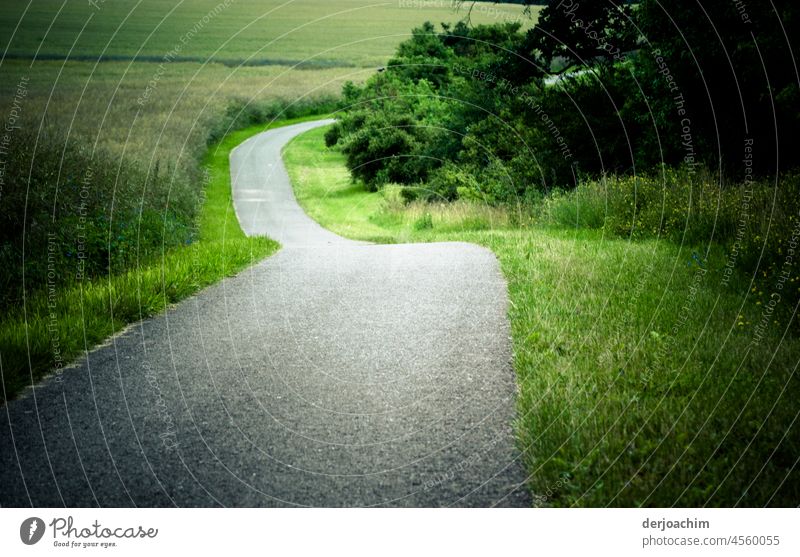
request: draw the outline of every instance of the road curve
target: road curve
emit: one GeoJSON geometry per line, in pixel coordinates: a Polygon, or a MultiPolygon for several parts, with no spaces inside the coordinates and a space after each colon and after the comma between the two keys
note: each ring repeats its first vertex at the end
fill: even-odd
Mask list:
{"type": "Polygon", "coordinates": [[[196,295],[159,316],[135,324],[73,366],[0,409],[0,506],[523,506],[531,504],[510,425],[514,417],[515,381],[511,364],[505,283],[492,252],[468,243],[366,245],[340,238],[312,221],[297,207],[279,151],[293,135],[327,122],[312,122],[268,131],[246,141],[230,155],[235,210],[246,233],[270,235],[284,245],[280,253],[196,295]]]}

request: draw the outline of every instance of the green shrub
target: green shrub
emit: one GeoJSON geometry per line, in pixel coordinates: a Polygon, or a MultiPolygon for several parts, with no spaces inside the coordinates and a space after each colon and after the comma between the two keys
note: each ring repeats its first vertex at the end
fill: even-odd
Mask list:
{"type": "Polygon", "coordinates": [[[467,169],[462,168],[453,163],[447,163],[435,171],[430,177],[427,183],[428,188],[426,198],[433,200],[454,200],[460,197],[469,197],[480,192],[480,187],[477,179],[473,172],[467,169]]]}
{"type": "Polygon", "coordinates": [[[325,132],[324,137],[326,147],[331,148],[335,146],[339,141],[341,137],[341,125],[335,124],[325,132]]]}
{"type": "Polygon", "coordinates": [[[433,228],[433,223],[432,216],[429,212],[425,212],[424,214],[415,221],[413,226],[415,230],[428,230],[433,228]]]}

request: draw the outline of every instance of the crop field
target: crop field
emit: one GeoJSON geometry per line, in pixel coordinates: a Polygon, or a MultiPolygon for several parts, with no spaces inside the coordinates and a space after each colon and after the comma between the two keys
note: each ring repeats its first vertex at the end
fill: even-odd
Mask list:
{"type": "MultiPolygon", "coordinates": [[[[157,0],[140,0],[136,2],[115,2],[100,0],[63,3],[55,0],[45,0],[29,4],[7,2],[0,9],[0,26],[7,37],[20,21],[7,51],[13,56],[62,56],[69,51],[74,56],[95,59],[99,56],[158,59],[178,45],[183,45],[179,56],[186,58],[257,64],[294,64],[309,60],[311,65],[375,66],[383,63],[391,56],[398,43],[409,36],[411,29],[427,20],[436,23],[458,21],[467,11],[454,12],[448,0],[401,0],[370,2],[360,0],[183,0],[176,3],[157,0]],[[197,26],[201,28],[184,46],[180,39],[197,26]]],[[[511,21],[530,22],[520,6],[482,4],[472,9],[471,19],[475,24],[511,21]]]]}
{"type": "Polygon", "coordinates": [[[9,113],[16,85],[26,79],[27,93],[22,108],[22,120],[29,126],[55,127],[95,145],[149,166],[158,163],[164,168],[177,167],[184,169],[191,166],[204,151],[209,130],[233,99],[255,104],[279,101],[288,104],[306,95],[313,98],[337,94],[344,79],[359,80],[364,71],[353,68],[335,68],[306,71],[277,66],[241,68],[234,72],[221,64],[181,63],[170,65],[161,74],[156,63],[105,62],[101,63],[40,61],[31,65],[28,61],[12,60],[3,63],[3,111],[9,113]],[[158,83],[148,91],[148,83],[157,75],[158,83]]]}

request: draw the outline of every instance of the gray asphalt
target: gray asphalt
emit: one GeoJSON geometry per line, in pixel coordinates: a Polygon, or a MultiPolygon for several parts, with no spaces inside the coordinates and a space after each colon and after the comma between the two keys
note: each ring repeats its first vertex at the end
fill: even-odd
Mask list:
{"type": "Polygon", "coordinates": [[[510,350],[506,286],[492,252],[468,243],[369,246],[340,238],[311,221],[296,204],[279,153],[292,136],[326,122],[314,122],[268,131],[247,141],[231,154],[235,209],[246,233],[270,235],[284,245],[276,255],[196,295],[159,316],[137,323],[59,375],[50,377],[0,410],[0,506],[530,506],[523,469],[512,435],[516,389],[510,350]]]}

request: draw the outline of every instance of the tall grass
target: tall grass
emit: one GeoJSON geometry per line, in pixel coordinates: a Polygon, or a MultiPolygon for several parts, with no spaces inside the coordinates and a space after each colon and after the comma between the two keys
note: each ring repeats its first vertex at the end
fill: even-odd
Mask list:
{"type": "Polygon", "coordinates": [[[192,220],[197,213],[201,191],[182,176],[177,179],[156,168],[149,173],[126,158],[119,160],[103,150],[92,151],[83,141],[65,140],[61,130],[50,128],[39,131],[26,126],[16,131],[14,141],[5,156],[5,176],[3,192],[3,211],[0,217],[0,266],[3,270],[0,299],[0,312],[19,305],[24,294],[64,285],[78,279],[94,279],[150,260],[164,250],[192,241],[192,220]]]}
{"type": "Polygon", "coordinates": [[[800,296],[800,174],[783,175],[779,181],[752,180],[741,183],[721,184],[707,173],[665,168],[651,175],[618,177],[612,176],[583,182],[574,190],[548,196],[537,210],[540,221],[564,227],[600,229],[612,236],[636,239],[664,239],[693,249],[700,264],[715,250],[723,252],[726,284],[735,268],[753,279],[751,298],[762,304],[767,304],[779,294],[781,300],[780,311],[794,313],[800,296]]]}

